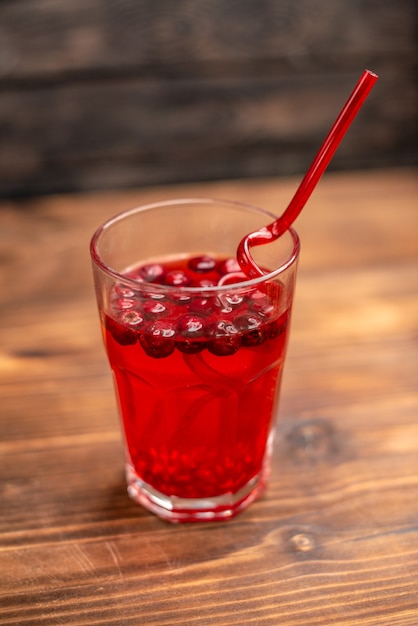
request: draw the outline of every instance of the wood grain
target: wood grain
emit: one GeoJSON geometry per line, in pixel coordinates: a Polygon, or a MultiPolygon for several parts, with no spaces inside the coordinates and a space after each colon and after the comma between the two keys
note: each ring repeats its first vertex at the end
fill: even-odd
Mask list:
{"type": "Polygon", "coordinates": [[[302,0],[296,4],[290,0],[283,0],[280,4],[267,0],[243,0],[226,3],[221,0],[178,0],[175,6],[168,0],[162,0],[157,4],[147,0],[136,2],[129,0],[74,0],[70,3],[59,3],[46,0],[21,0],[14,2],[3,0],[0,9],[3,36],[1,64],[2,78],[16,81],[39,77],[59,79],[80,72],[89,75],[93,71],[108,72],[132,69],[171,68],[175,75],[176,65],[197,62],[208,65],[214,63],[242,63],[241,71],[251,71],[251,63],[277,61],[279,69],[295,70],[299,66],[313,69],[319,63],[324,67],[337,69],[349,67],[353,58],[370,57],[407,56],[414,52],[414,3],[410,0],[382,4],[379,0],[354,0],[344,5],[332,5],[326,0],[302,0]]]}
{"type": "Polygon", "coordinates": [[[0,195],[9,196],[244,177],[287,175],[304,171],[364,68],[370,66],[382,78],[333,161],[334,169],[416,164],[415,6],[412,0],[388,2],[358,0],[332,4],[327,0],[304,1],[244,0],[225,3],[221,0],[184,0],[151,2],[147,0],[75,0],[66,3],[44,0],[1,1],[0,5],[0,195]]]}
{"type": "Polygon", "coordinates": [[[415,626],[418,618],[418,517],[417,272],[418,268],[416,171],[411,169],[326,175],[298,222],[302,253],[271,482],[264,497],[230,522],[170,526],[130,501],[126,495],[121,438],[111,380],[100,337],[87,246],[93,230],[110,215],[141,202],[181,195],[208,195],[255,202],[279,213],[296,186],[296,179],[221,182],[4,202],[0,205],[0,310],[0,623],[5,624],[197,625],[338,626],[415,626]]]}

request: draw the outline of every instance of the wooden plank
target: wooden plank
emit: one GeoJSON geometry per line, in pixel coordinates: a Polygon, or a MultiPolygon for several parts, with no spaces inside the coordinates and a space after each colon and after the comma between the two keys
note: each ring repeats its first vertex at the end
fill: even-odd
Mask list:
{"type": "Polygon", "coordinates": [[[0,58],[0,73],[3,79],[38,78],[52,76],[61,79],[63,75],[86,72],[89,76],[95,71],[119,72],[125,69],[144,69],[148,67],[165,72],[177,65],[194,66],[200,72],[213,63],[216,72],[222,71],[221,66],[242,68],[238,71],[257,73],[267,63],[272,71],[309,71],[323,69],[353,69],[367,60],[407,58],[415,51],[414,16],[415,7],[413,0],[398,0],[397,4],[372,0],[353,0],[348,3],[331,3],[327,0],[304,1],[244,0],[226,3],[221,0],[177,0],[175,4],[169,0],[161,0],[157,3],[148,0],[136,1],[74,0],[70,3],[54,2],[47,0],[23,0],[8,2],[0,2],[0,22],[2,26],[2,54],[0,58]]]}
{"type": "MultiPolygon", "coordinates": [[[[205,195],[247,202],[277,214],[282,212],[297,188],[299,176],[283,180],[265,179],[249,181],[219,181],[205,184],[164,186],[89,194],[59,195],[3,202],[0,206],[0,257],[8,272],[0,272],[0,302],[3,324],[17,322],[23,331],[14,338],[13,348],[19,352],[28,346],[34,349],[45,343],[48,336],[60,343],[62,352],[68,354],[75,338],[68,335],[57,316],[57,323],[51,326],[51,319],[43,314],[65,305],[68,309],[67,317],[77,321],[79,347],[85,346],[87,354],[96,338],[91,337],[91,326],[97,322],[88,248],[91,237],[102,221],[120,212],[143,204],[191,194],[197,196],[203,191],[205,195]],[[27,316],[25,306],[30,306],[36,315],[36,333],[29,333],[35,320],[27,316]],[[20,279],[30,267],[30,281],[20,279]],[[84,310],[84,298],[90,299],[91,307],[84,310]],[[39,250],[48,250],[48,257],[39,256],[39,250]]],[[[401,248],[403,263],[414,263],[417,252],[416,229],[418,225],[416,202],[418,191],[416,169],[402,169],[356,172],[354,188],[351,174],[326,173],[295,224],[302,240],[302,258],[298,276],[307,281],[310,275],[325,272],[331,263],[335,273],[349,269],[360,269],[370,264],[385,267],[396,266],[401,248]],[[317,228],[317,219],[321,219],[321,229],[317,228]],[[405,228],[405,222],[412,226],[405,228]]],[[[6,334],[3,340],[8,348],[12,346],[6,334]]]]}
{"type": "Polygon", "coordinates": [[[363,67],[368,65],[382,76],[375,97],[357,123],[358,135],[351,133],[331,165],[334,169],[416,164],[416,108],[414,4],[411,0],[383,4],[377,0],[330,4],[327,0],[277,3],[271,0],[231,2],[202,0],[169,2],[84,0],[62,3],[49,0],[4,0],[0,4],[0,195],[8,196],[225,178],[283,175],[303,172],[363,67]]]}
{"type": "Polygon", "coordinates": [[[122,470],[123,454],[113,391],[98,327],[87,246],[94,228],[114,213],[139,203],[181,195],[221,196],[254,202],[278,213],[296,186],[296,179],[222,182],[97,194],[47,197],[0,203],[0,256],[5,270],[0,276],[0,504],[0,620],[1,624],[154,625],[238,626],[243,624],[337,626],[415,626],[418,607],[416,588],[418,553],[416,506],[418,488],[417,361],[417,320],[416,171],[392,171],[326,175],[297,223],[302,240],[302,255],[271,481],[265,496],[230,522],[175,526],[161,521],[128,499],[122,470]]]}
{"type": "MultiPolygon", "coordinates": [[[[310,162],[359,75],[352,75],[306,76],[298,81],[292,77],[278,78],[226,79],[167,82],[132,80],[122,80],[8,91],[2,94],[0,102],[0,118],[8,120],[0,146],[1,179],[0,190],[2,194],[51,192],[63,189],[79,190],[232,177],[290,174],[303,171],[310,162]]],[[[332,168],[354,168],[411,163],[416,147],[412,130],[415,122],[415,89],[412,83],[404,83],[404,77],[391,73],[383,77],[333,159],[332,168]]]]}

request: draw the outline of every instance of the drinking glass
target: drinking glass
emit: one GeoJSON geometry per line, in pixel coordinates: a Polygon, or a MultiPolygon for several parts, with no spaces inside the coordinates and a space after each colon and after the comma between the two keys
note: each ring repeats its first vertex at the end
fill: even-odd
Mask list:
{"type": "Polygon", "coordinates": [[[128,492],[133,499],[161,517],[174,522],[228,519],[244,509],[262,493],[269,476],[275,423],[287,343],[299,252],[299,240],[295,230],[289,229],[276,242],[254,248],[254,259],[266,274],[251,280],[242,275],[236,260],[237,245],[244,235],[258,229],[277,216],[244,203],[204,198],[186,198],[154,203],[129,210],[107,221],[94,234],[90,247],[98,306],[105,348],[113,375],[125,442],[128,492]]]}

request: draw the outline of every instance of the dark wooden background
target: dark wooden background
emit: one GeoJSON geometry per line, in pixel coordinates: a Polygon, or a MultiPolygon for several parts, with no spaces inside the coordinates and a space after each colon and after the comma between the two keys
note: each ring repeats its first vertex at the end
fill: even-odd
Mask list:
{"type": "Polygon", "coordinates": [[[332,169],[353,169],[414,164],[416,159],[415,0],[47,0],[0,0],[0,194],[6,197],[88,189],[99,189],[224,178],[289,175],[303,172],[365,66],[381,75],[378,83],[333,160],[332,169]]]}

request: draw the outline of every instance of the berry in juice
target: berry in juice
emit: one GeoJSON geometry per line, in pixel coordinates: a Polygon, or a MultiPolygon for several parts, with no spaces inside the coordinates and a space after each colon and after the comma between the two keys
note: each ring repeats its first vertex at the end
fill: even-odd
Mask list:
{"type": "Polygon", "coordinates": [[[289,328],[289,306],[282,285],[277,281],[250,288],[237,289],[236,282],[244,280],[234,259],[216,259],[208,254],[195,257],[163,260],[141,265],[125,273],[134,283],[116,285],[108,295],[107,312],[102,315],[103,333],[108,356],[114,374],[130,464],[139,480],[154,491],[179,498],[210,498],[237,492],[262,473],[265,453],[274,417],[289,328]],[[216,285],[224,285],[222,293],[205,289],[216,285]]]}

